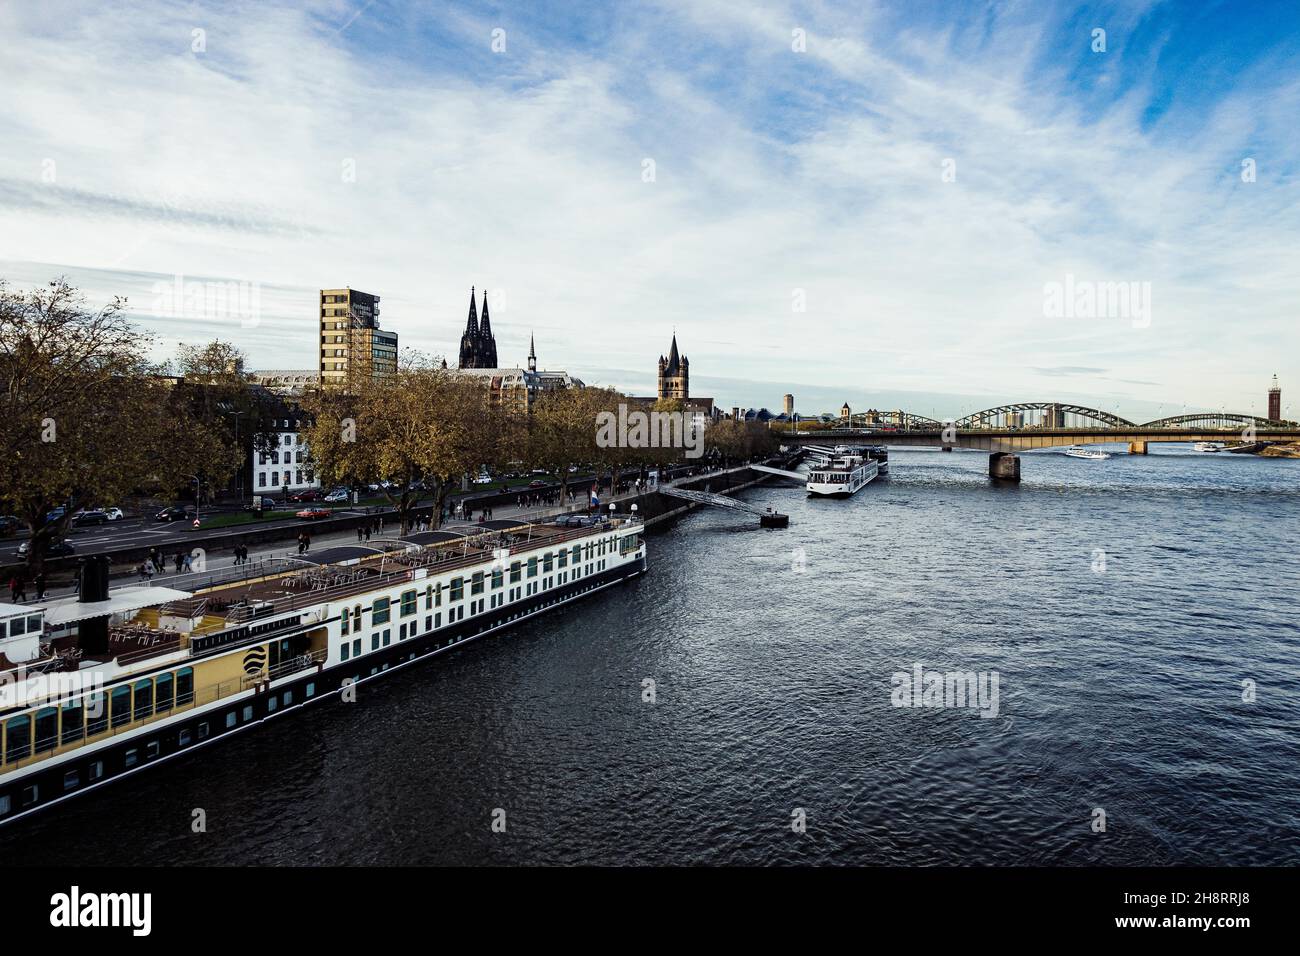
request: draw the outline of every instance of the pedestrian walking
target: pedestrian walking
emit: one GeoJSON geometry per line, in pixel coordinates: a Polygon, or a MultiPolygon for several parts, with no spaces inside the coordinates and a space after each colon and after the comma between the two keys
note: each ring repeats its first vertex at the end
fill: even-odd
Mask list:
{"type": "Polygon", "coordinates": [[[154,574],[154,565],[150,562],[146,562],[144,566],[145,582],[151,582],[154,574]]]}
{"type": "Polygon", "coordinates": [[[46,585],[46,576],[43,570],[36,575],[34,580],[36,592],[36,599],[38,602],[44,600],[46,585]]]}
{"type": "Polygon", "coordinates": [[[174,567],[177,574],[181,573],[184,563],[184,556],[178,551],[174,556],[174,567]]]}
{"type": "Polygon", "coordinates": [[[364,539],[364,529],[359,525],[357,528],[357,539],[360,544],[364,539]]]}
{"type": "Polygon", "coordinates": [[[186,553],[183,559],[182,571],[189,574],[192,570],[192,554],[186,553]]]}
{"type": "Polygon", "coordinates": [[[19,579],[16,573],[11,579],[9,585],[11,596],[11,603],[18,604],[18,596],[20,588],[19,579]]]}

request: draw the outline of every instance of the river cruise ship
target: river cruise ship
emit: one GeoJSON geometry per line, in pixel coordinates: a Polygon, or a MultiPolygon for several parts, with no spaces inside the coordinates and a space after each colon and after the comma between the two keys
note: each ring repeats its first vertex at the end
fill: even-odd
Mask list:
{"type": "Polygon", "coordinates": [[[643,527],[636,518],[584,517],[537,525],[498,520],[471,529],[434,531],[202,573],[178,576],[165,586],[108,587],[107,558],[84,559],[79,596],[27,605],[0,604],[0,825],[269,721],[346,695],[350,689],[621,582],[647,568],[643,527]]]}
{"type": "Polygon", "coordinates": [[[880,471],[880,462],[865,449],[836,446],[829,454],[812,464],[807,474],[806,489],[809,495],[844,497],[854,494],[876,477],[880,471]]]}

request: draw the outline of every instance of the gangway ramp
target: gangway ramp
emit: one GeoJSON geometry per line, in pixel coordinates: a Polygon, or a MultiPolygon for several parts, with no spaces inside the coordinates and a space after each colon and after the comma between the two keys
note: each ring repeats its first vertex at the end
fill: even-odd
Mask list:
{"type": "Polygon", "coordinates": [[[770,474],[788,478],[802,482],[806,481],[807,476],[801,473],[777,468],[763,465],[754,464],[749,466],[751,470],[770,474]]]}
{"type": "Polygon", "coordinates": [[[758,516],[762,525],[780,527],[788,526],[788,516],[768,509],[764,509],[721,494],[680,488],[670,485],[661,485],[657,490],[662,494],[695,502],[747,513],[758,516]]]}

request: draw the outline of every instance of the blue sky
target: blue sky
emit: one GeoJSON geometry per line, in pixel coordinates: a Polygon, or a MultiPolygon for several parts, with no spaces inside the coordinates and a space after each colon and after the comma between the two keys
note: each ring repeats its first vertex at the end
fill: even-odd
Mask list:
{"type": "Polygon", "coordinates": [[[158,334],[160,350],[218,335],[243,345],[259,368],[311,367],[316,289],[346,284],[382,295],[383,322],[408,345],[439,354],[455,349],[471,285],[489,288],[502,361],[522,361],[534,332],[543,364],[640,393],[652,388],[654,364],[675,328],[697,378],[723,404],[778,406],[783,392],[956,414],[980,401],[1063,399],[1131,413],[1199,407],[1262,411],[1266,383],[1277,372],[1292,418],[1300,415],[1297,122],[1300,111],[1300,10],[1295,3],[858,3],[412,4],[393,2],[85,3],[0,4],[6,96],[0,100],[0,274],[23,286],[64,272],[96,298],[128,294],[139,322],[158,334]],[[1071,287],[1128,283],[1149,290],[1149,314],[1050,314],[1045,298],[1068,278],[1071,287]],[[160,308],[159,288],[188,282],[241,282],[258,290],[255,322],[217,310],[160,308]]]}

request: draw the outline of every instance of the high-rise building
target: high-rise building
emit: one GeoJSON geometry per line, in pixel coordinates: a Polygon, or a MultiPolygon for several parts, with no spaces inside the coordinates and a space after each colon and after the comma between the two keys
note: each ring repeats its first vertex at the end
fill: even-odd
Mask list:
{"type": "Polygon", "coordinates": [[[1272,384],[1268,392],[1267,406],[1268,410],[1267,418],[1274,421],[1281,421],[1281,391],[1276,374],[1273,377],[1272,384]]]}
{"type": "Polygon", "coordinates": [[[486,289],[483,296],[482,317],[480,324],[476,310],[475,291],[472,286],[466,329],[462,336],[459,353],[458,367],[462,369],[489,369],[498,367],[496,344],[491,328],[486,289]]]}
{"type": "Polygon", "coordinates": [[[689,399],[689,360],[683,355],[679,356],[678,348],[674,332],[668,357],[660,356],[658,366],[658,398],[689,399]]]}
{"type": "Polygon", "coordinates": [[[351,382],[371,378],[381,378],[394,374],[397,368],[398,338],[396,333],[381,330],[379,320],[379,297],[350,288],[321,290],[319,316],[320,329],[319,360],[320,381],[323,386],[345,387],[351,382]]]}
{"type": "Polygon", "coordinates": [[[793,415],[794,411],[794,396],[788,393],[783,396],[783,412],[788,417],[793,415]]]}

